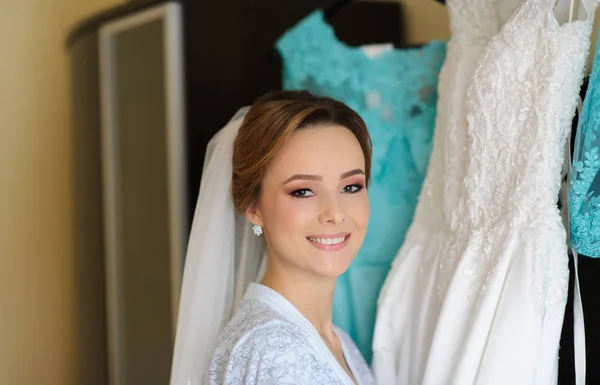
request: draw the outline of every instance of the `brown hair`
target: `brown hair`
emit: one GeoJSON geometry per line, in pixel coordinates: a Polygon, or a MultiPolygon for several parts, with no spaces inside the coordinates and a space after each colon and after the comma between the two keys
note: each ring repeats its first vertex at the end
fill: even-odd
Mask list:
{"type": "Polygon", "coordinates": [[[234,143],[232,165],[232,196],[234,205],[239,214],[244,212],[260,197],[261,183],[265,173],[272,160],[286,143],[295,130],[320,124],[335,124],[349,129],[356,137],[362,149],[365,160],[365,174],[367,185],[370,180],[371,152],[371,140],[366,125],[360,116],[353,110],[344,104],[331,98],[315,96],[307,91],[278,91],[267,94],[256,101],[245,116],[234,143]]]}

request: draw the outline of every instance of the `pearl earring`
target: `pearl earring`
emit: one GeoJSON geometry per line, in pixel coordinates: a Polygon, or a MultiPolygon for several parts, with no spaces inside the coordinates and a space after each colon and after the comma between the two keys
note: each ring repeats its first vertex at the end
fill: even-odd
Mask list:
{"type": "Polygon", "coordinates": [[[261,236],[263,234],[263,230],[261,226],[255,225],[253,227],[253,231],[256,236],[261,236]]]}

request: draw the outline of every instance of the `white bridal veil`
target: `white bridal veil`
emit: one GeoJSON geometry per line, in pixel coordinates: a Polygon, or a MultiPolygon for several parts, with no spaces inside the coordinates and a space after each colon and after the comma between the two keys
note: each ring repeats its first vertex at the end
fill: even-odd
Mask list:
{"type": "Polygon", "coordinates": [[[196,207],[187,250],[180,303],[171,379],[171,385],[200,385],[205,376],[218,334],[223,326],[227,323],[233,310],[243,295],[248,284],[257,279],[264,253],[263,240],[254,236],[249,222],[243,217],[235,213],[230,193],[232,168],[231,164],[234,140],[248,108],[242,108],[209,142],[206,154],[199,195],[196,207]]]}

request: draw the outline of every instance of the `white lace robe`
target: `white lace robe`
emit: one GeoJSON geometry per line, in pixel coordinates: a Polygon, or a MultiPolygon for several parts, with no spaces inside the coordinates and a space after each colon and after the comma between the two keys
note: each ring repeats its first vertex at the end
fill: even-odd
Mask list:
{"type": "MultiPolygon", "coordinates": [[[[274,290],[259,284],[251,284],[237,312],[221,333],[210,366],[206,383],[212,385],[264,385],[268,384],[311,385],[351,385],[353,382],[336,360],[310,322],[288,301],[274,290]]],[[[371,385],[375,383],[370,371],[359,351],[348,335],[336,328],[337,333],[342,343],[344,356],[348,366],[359,385],[371,385]]]]}

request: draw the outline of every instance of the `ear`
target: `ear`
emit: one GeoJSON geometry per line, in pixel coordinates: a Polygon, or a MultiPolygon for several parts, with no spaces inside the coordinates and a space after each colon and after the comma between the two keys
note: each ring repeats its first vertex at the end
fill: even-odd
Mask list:
{"type": "Polygon", "coordinates": [[[262,227],[263,226],[263,222],[261,218],[260,211],[256,206],[257,205],[253,204],[246,210],[244,214],[248,221],[250,221],[252,224],[257,225],[262,227]]]}

